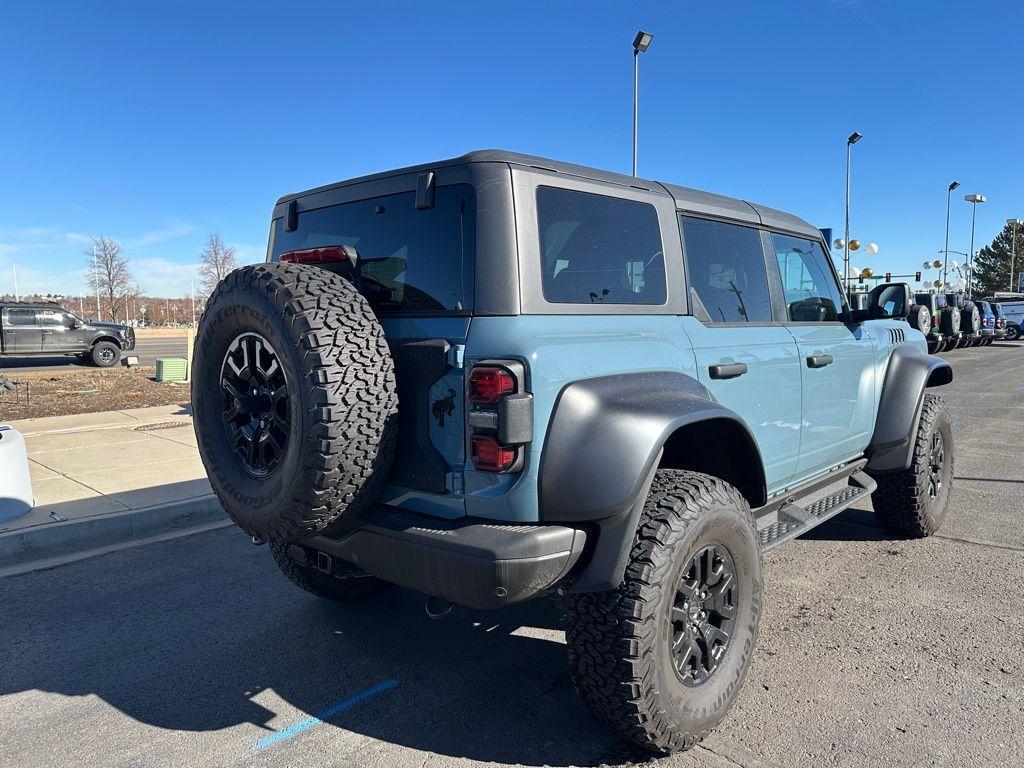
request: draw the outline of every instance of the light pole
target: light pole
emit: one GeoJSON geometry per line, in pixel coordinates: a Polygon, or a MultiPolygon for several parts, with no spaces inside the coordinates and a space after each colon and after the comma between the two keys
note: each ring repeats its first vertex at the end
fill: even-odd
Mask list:
{"type": "Polygon", "coordinates": [[[633,42],[634,56],[633,61],[634,65],[633,112],[633,156],[632,173],[633,177],[637,177],[638,139],[638,62],[639,54],[647,50],[654,36],[641,30],[637,34],[633,42]]]}
{"type": "Polygon", "coordinates": [[[943,264],[943,286],[946,283],[948,267],[947,268],[949,250],[948,247],[950,223],[951,192],[959,186],[959,182],[955,180],[949,184],[947,192],[947,210],[946,225],[945,252],[943,264]]]}
{"type": "Polygon", "coordinates": [[[96,245],[94,244],[92,249],[93,263],[93,274],[96,291],[96,317],[97,321],[101,321],[102,319],[100,311],[100,284],[97,263],[96,245]]]}
{"type": "Polygon", "coordinates": [[[850,216],[850,191],[851,161],[851,151],[852,145],[856,143],[862,138],[862,134],[855,131],[848,137],[846,147],[846,191],[845,214],[844,262],[844,282],[846,293],[849,294],[850,288],[849,265],[850,216]]]}
{"type": "Polygon", "coordinates": [[[1014,278],[1015,274],[1015,249],[1017,234],[1017,228],[1023,223],[1018,219],[1008,219],[1006,223],[1012,225],[1011,254],[1011,259],[1010,280],[1009,291],[1012,292],[1016,291],[1014,278]]]}
{"type": "Polygon", "coordinates": [[[974,267],[973,262],[974,248],[975,226],[977,204],[986,202],[985,196],[980,194],[964,195],[964,201],[972,203],[972,223],[970,253],[968,260],[968,265],[966,281],[966,298],[971,300],[973,284],[973,273],[974,267]]]}

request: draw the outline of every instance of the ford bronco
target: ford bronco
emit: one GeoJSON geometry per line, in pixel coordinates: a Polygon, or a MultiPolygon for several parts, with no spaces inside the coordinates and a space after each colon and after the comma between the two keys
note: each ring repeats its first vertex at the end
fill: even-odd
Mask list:
{"type": "Polygon", "coordinates": [[[504,151],[478,151],[455,159],[368,176],[283,197],[273,210],[267,262],[232,271],[211,295],[198,330],[191,388],[198,445],[212,484],[229,516],[258,543],[266,542],[283,574],[309,593],[337,600],[366,596],[395,583],[427,594],[429,611],[443,615],[454,603],[485,610],[551,593],[566,599],[568,658],[576,688],[597,719],[655,754],[691,747],[723,720],[749,668],[762,608],[762,555],[870,496],[879,521],[897,536],[927,537],[944,522],[953,476],[953,436],[949,411],[931,389],[952,381],[949,364],[927,354],[924,336],[906,322],[913,299],[906,284],[878,285],[861,311],[848,308],[821,232],[793,214],[691,189],[504,151]]]}

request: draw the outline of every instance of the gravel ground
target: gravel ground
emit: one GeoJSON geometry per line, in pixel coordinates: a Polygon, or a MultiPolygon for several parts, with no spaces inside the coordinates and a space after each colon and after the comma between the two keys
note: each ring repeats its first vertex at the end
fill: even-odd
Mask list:
{"type": "Polygon", "coordinates": [[[17,391],[0,393],[0,418],[7,420],[76,414],[185,403],[190,401],[188,384],[155,381],[155,367],[141,367],[130,369],[120,367],[105,369],[75,367],[55,372],[7,372],[8,379],[21,383],[17,391]]]}

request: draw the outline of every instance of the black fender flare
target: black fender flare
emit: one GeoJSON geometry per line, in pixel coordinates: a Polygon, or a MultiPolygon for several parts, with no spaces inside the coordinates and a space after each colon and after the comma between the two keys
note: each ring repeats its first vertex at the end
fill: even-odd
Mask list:
{"type": "Polygon", "coordinates": [[[899,346],[891,353],[882,388],[873,435],[865,454],[868,458],[867,471],[879,473],[902,471],[910,466],[914,442],[926,388],[945,385],[953,381],[952,369],[948,362],[938,357],[928,354],[913,346],[899,346]]]}
{"type": "Polygon", "coordinates": [[[120,339],[107,333],[103,333],[93,338],[89,341],[89,348],[90,350],[98,343],[103,341],[110,342],[114,344],[123,350],[124,346],[120,339]]]}
{"type": "Polygon", "coordinates": [[[756,470],[764,487],[764,470],[757,444],[742,417],[715,401],[707,389],[694,378],[675,371],[604,376],[570,383],[559,393],[547,431],[539,469],[540,521],[575,524],[594,523],[598,527],[597,541],[583,570],[574,580],[570,591],[595,591],[614,588],[621,580],[638,520],[666,441],[680,427],[711,420],[729,420],[739,426],[757,455],[756,470]]]}

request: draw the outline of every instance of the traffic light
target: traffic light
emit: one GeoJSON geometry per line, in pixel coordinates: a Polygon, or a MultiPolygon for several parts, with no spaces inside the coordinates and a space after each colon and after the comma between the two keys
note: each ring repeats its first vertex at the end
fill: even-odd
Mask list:
{"type": "Polygon", "coordinates": [[[919,281],[921,280],[922,272],[918,270],[915,274],[915,281],[919,281]]]}
{"type": "Polygon", "coordinates": [[[885,282],[891,282],[891,272],[887,272],[885,275],[885,282]]]}

